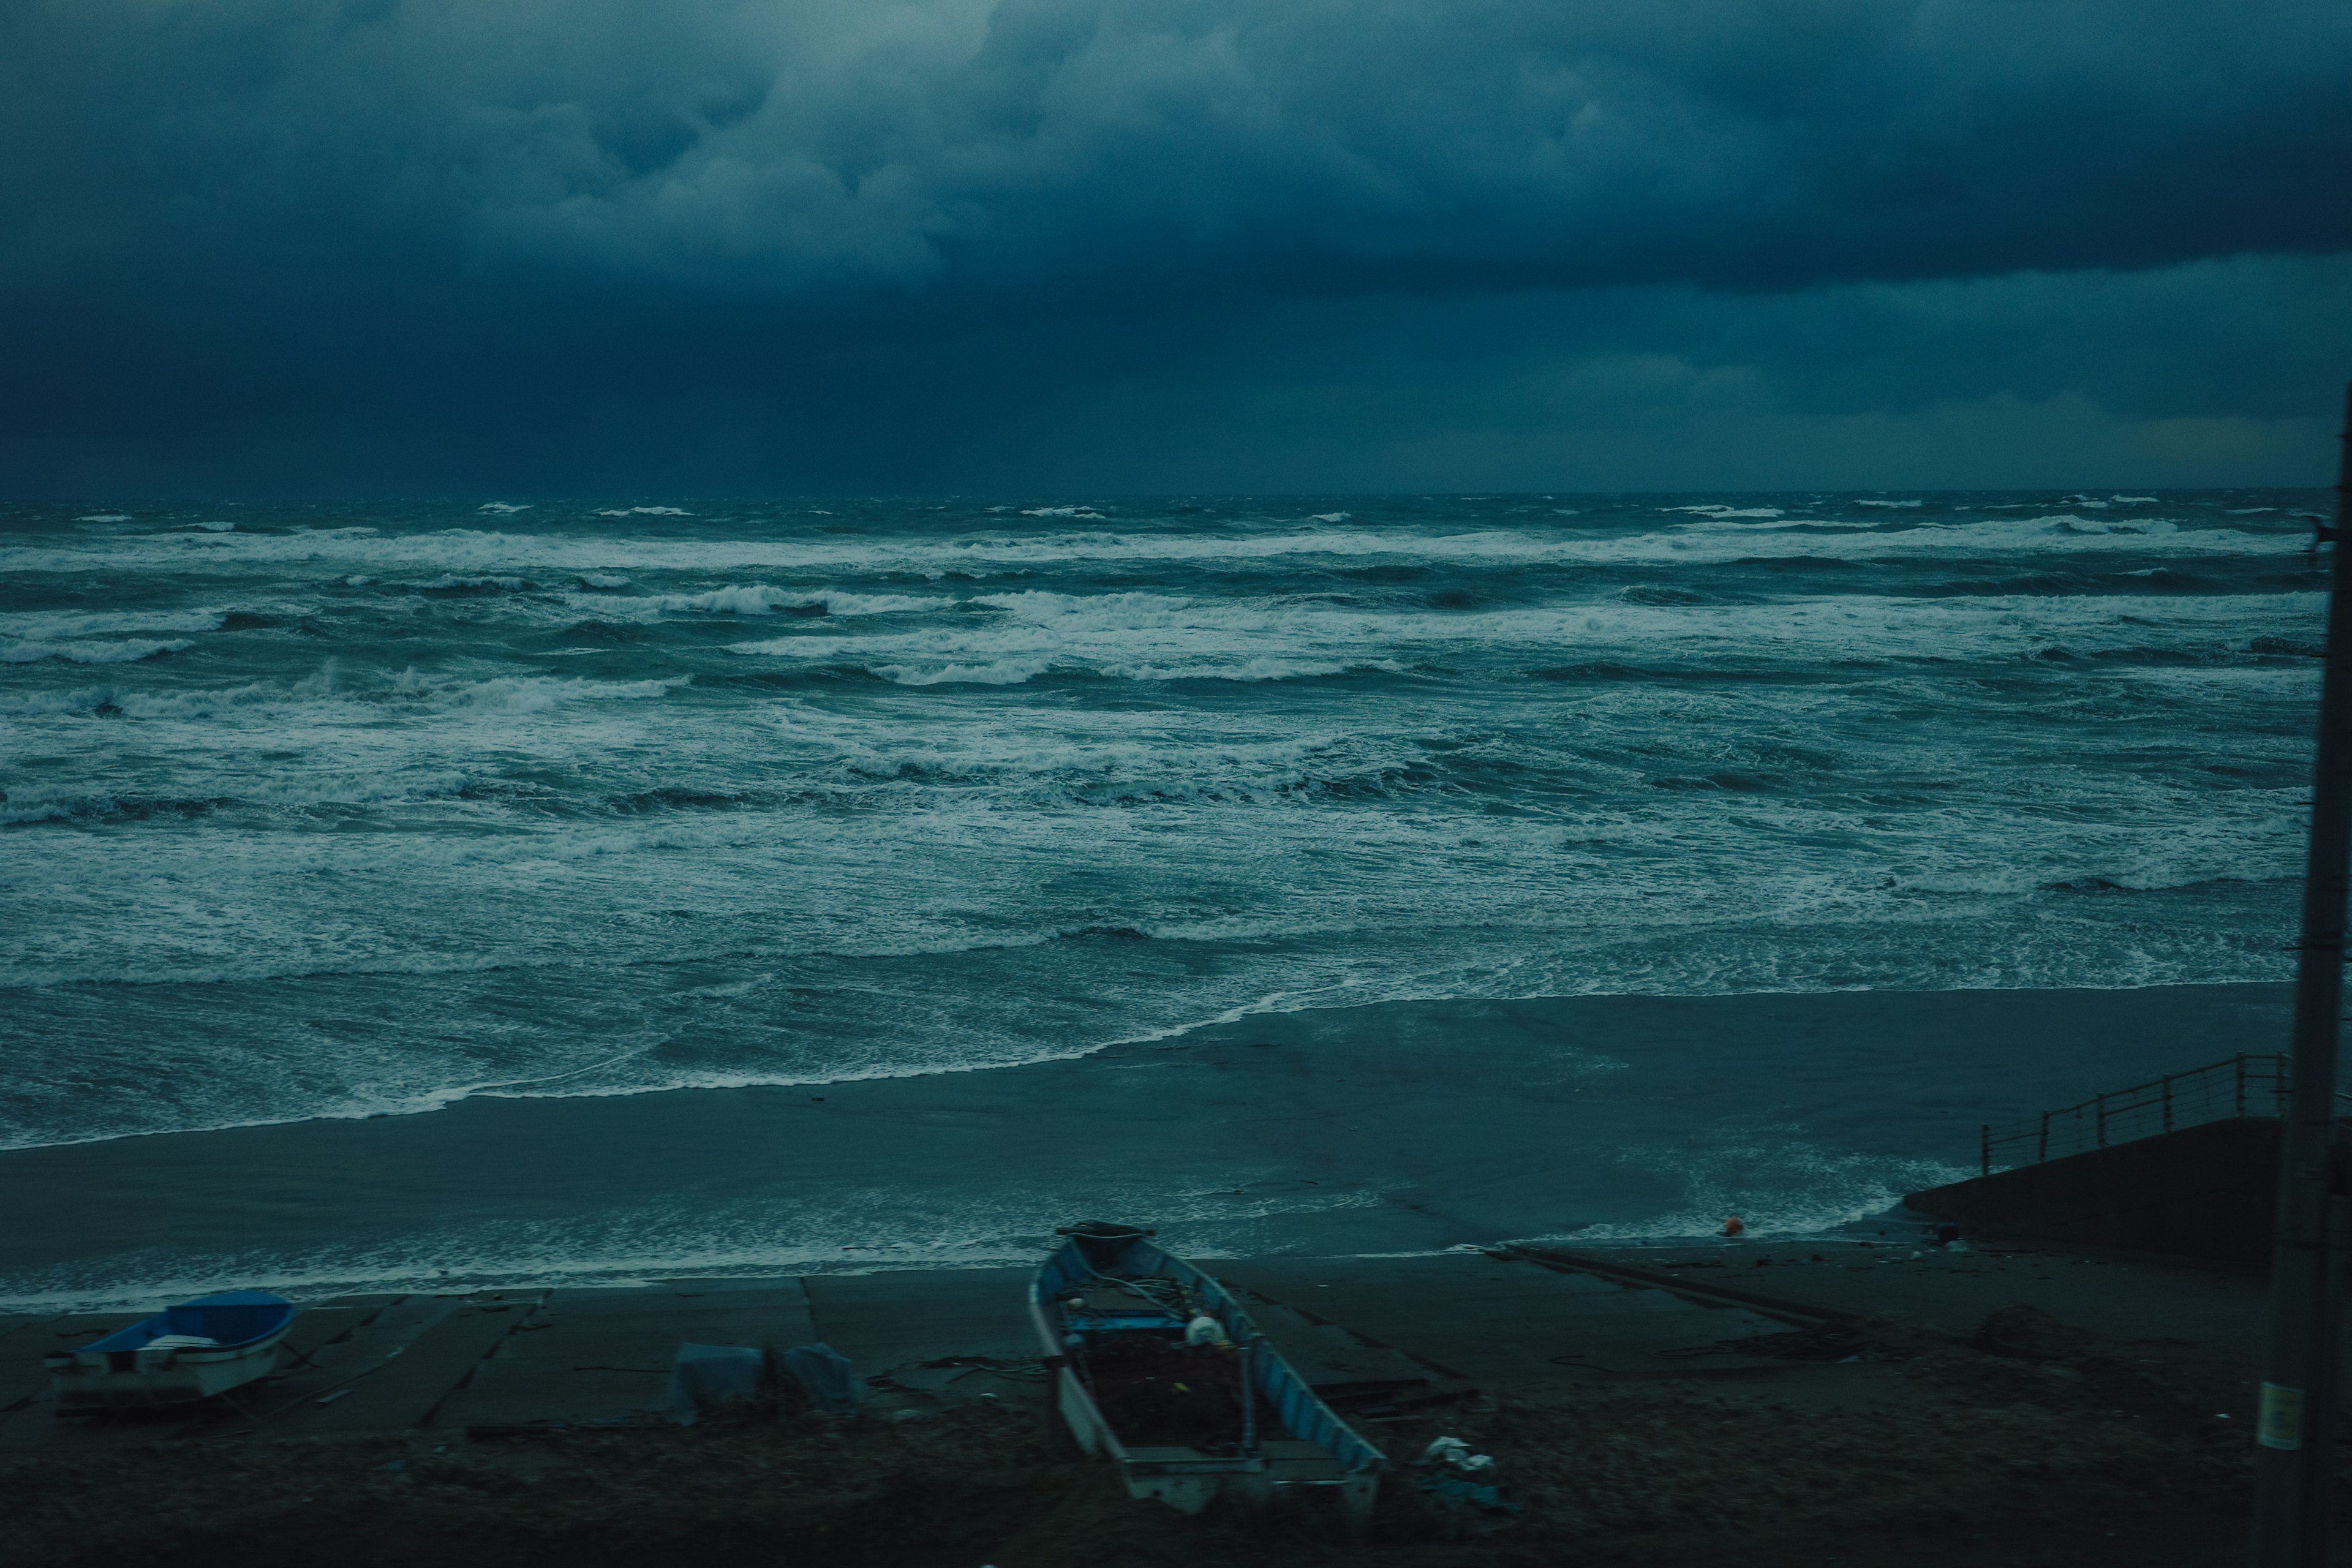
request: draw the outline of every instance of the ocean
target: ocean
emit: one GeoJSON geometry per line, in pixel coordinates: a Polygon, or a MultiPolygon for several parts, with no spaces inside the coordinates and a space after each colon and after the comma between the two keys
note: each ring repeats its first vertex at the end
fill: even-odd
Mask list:
{"type": "Polygon", "coordinates": [[[424,1114],[467,1097],[577,1097],[987,1071],[1267,1015],[1408,1000],[2169,985],[2289,976],[2324,606],[2300,490],[2136,494],[1653,495],[730,503],[693,500],[7,508],[0,516],[0,1149],[306,1120],[424,1114]]]}

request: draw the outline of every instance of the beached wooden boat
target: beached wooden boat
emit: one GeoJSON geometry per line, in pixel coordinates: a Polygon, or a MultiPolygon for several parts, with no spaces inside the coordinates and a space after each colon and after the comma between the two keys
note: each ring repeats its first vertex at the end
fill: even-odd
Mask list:
{"type": "Polygon", "coordinates": [[[186,1403],[217,1395],[268,1374],[275,1368],[277,1348],[292,1324],[296,1308],[282,1297],[256,1289],[215,1293],[172,1307],[84,1347],[50,1352],[45,1358],[60,1412],[147,1407],[186,1403]]]}
{"type": "Polygon", "coordinates": [[[1275,1350],[1222,1284],[1150,1242],[1151,1231],[1093,1222],[1057,1232],[1066,1239],[1040,1269],[1032,1287],[1031,1311],[1053,1374],[1055,1410],[1080,1447],[1118,1464],[1129,1491],[1196,1513],[1218,1497],[1259,1503],[1287,1489],[1333,1497],[1351,1534],[1369,1521],[1385,1458],[1337,1417],[1275,1350]]]}

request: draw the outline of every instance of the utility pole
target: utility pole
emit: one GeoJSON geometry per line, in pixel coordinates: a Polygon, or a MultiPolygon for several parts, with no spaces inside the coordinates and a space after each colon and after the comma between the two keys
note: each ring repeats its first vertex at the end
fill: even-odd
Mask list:
{"type": "Polygon", "coordinates": [[[2335,1163],[2337,1046],[2347,942],[2347,858],[2352,858],[2352,387],[2348,389],[2336,494],[2336,526],[2318,535],[2333,541],[2317,754],[2294,1016],[2289,1106],[2281,1131],[2280,1187],[2272,1276],[2272,1334],[2257,1424],[2257,1484],[2253,1558],[2255,1568],[2325,1568],[2329,1555],[2347,1237],[2352,1205],[2335,1163]]]}

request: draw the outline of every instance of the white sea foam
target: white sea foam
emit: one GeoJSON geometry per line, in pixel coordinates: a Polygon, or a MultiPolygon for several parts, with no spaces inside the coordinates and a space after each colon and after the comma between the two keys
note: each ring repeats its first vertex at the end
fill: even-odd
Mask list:
{"type": "Polygon", "coordinates": [[[1918,500],[1895,500],[1870,499],[1864,499],[1855,501],[1860,506],[1881,509],[1907,510],[1921,508],[1924,503],[1918,500]]]}
{"type": "Polygon", "coordinates": [[[998,1176],[958,1186],[840,1184],[797,1192],[786,1205],[766,1192],[740,1193],[725,1202],[688,1201],[662,1193],[632,1193],[617,1206],[551,1219],[454,1222],[430,1215],[381,1233],[340,1237],[325,1247],[257,1246],[238,1251],[84,1262],[0,1279],[0,1310],[44,1314],[144,1310],[157,1300],[180,1300],[235,1279],[308,1304],[357,1292],[625,1289],[682,1279],[748,1279],[1034,1265],[1053,1217],[1097,1211],[1151,1214],[1162,1240],[1189,1258],[1260,1256],[1292,1239],[1297,1218],[1371,1207],[1384,1201],[1379,1190],[1299,1180],[1294,1171],[1270,1163],[1221,1166],[1194,1191],[1171,1191],[1169,1175],[998,1176]]]}
{"type": "Polygon", "coordinates": [[[691,675],[632,681],[607,681],[573,678],[540,677],[499,678],[479,681],[439,682],[405,673],[389,684],[391,694],[447,708],[489,710],[513,714],[541,712],[563,704],[588,701],[635,701],[663,697],[692,682],[691,675]]]}
{"type": "Polygon", "coordinates": [[[916,686],[951,684],[1019,685],[1050,670],[1055,662],[1049,657],[1018,657],[977,663],[950,662],[934,664],[881,663],[871,666],[872,673],[902,685],[916,686]]]}
{"type": "Polygon", "coordinates": [[[253,572],[325,564],[337,573],[377,575],[420,569],[453,574],[675,571],[715,574],[738,571],[969,573],[978,570],[1044,570],[1066,563],[1271,563],[1297,558],[1480,564],[1709,564],[1777,555],[1871,561],[1941,556],[2009,558],[2042,552],[2149,548],[2155,539],[2168,556],[2289,554],[2302,549],[2303,536],[2282,530],[2180,526],[2174,519],[2141,516],[2139,542],[2087,542],[2086,518],[2078,510],[2030,517],[1979,517],[1845,534],[1780,534],[1716,529],[1722,511],[1653,529],[1567,538],[1507,529],[1451,530],[1425,526],[1372,530],[1318,525],[1315,529],[1213,533],[1063,531],[1035,536],[976,536],[935,542],[896,538],[797,540],[785,543],[744,540],[618,540],[463,531],[389,535],[326,530],[308,534],[145,535],[0,547],[0,572],[152,569],[183,572],[253,572]]]}
{"type": "Polygon", "coordinates": [[[416,591],[490,590],[511,593],[529,592],[539,585],[530,579],[510,575],[486,576],[445,574],[437,577],[393,585],[401,586],[416,591]]]}
{"type": "Polygon", "coordinates": [[[108,523],[132,521],[131,514],[103,512],[79,517],[76,521],[82,522],[108,523]]]}
{"type": "Polygon", "coordinates": [[[857,594],[836,589],[793,590],[753,583],[696,593],[653,595],[621,600],[604,599],[593,602],[593,608],[601,615],[651,618],[676,613],[709,613],[757,615],[781,610],[806,610],[822,606],[829,615],[849,616],[927,612],[950,607],[954,600],[931,596],[857,594]]]}
{"type": "Polygon", "coordinates": [[[1747,1234],[1757,1237],[1816,1236],[1890,1210],[1907,1194],[1964,1179],[1977,1172],[1939,1160],[1890,1158],[1833,1150],[1806,1137],[1804,1127],[1771,1129],[1778,1136],[1729,1142],[1710,1139],[1708,1149],[1628,1147],[1620,1152],[1623,1163],[1646,1171],[1664,1170],[1678,1177],[1685,1192],[1681,1209],[1636,1221],[1596,1224],[1559,1238],[1582,1243],[1683,1239],[1719,1234],[1727,1215],[1739,1215],[1747,1234]]]}
{"type": "Polygon", "coordinates": [[[626,608],[649,614],[702,612],[735,614],[763,614],[784,607],[800,607],[812,602],[807,596],[761,584],[730,586],[700,593],[650,595],[633,602],[626,608]]]}
{"type": "Polygon", "coordinates": [[[1717,658],[1772,658],[1806,665],[1895,659],[2027,658],[2061,647],[2082,658],[2135,649],[2240,661],[2249,638],[2305,624],[2316,601],[2297,594],[2132,601],[2026,595],[1935,600],[1856,595],[1786,604],[1680,605],[1614,602],[1479,612],[1372,611],[1296,599],[1202,600],[1139,592],[1086,595],[1035,590],[975,596],[970,603],[1000,612],[996,619],[935,622],[902,632],[808,633],[729,646],[737,654],[830,664],[852,661],[901,683],[1017,682],[1058,668],[1133,679],[1273,679],[1362,669],[1397,670],[1471,649],[1538,651],[1559,662],[1607,658],[1681,665],[1717,658]]]}
{"type": "Polygon", "coordinates": [[[302,637],[236,639],[237,682],[193,659],[89,672],[21,665],[0,691],[12,816],[75,825],[10,832],[13,921],[0,922],[12,1046],[70,1068],[27,1070],[0,1136],[25,1142],[435,1104],[461,1093],[602,1094],[986,1067],[1169,1028],[1279,994],[1339,1003],[1412,995],[2159,984],[2280,977],[2305,793],[2310,663],[2323,595],[2242,591],[2293,581],[2306,534],[2276,522],[2217,527],[2212,506],[2026,507],[1968,518],[1795,502],[1779,518],[1728,505],[1664,518],[1391,522],[1001,518],[944,539],[929,521],[836,536],[767,513],[752,538],[704,520],[690,537],[355,530],[110,536],[13,533],[0,569],[85,573],[51,617],[0,623],[20,643],[203,634],[231,606],[302,616],[302,637]],[[732,593],[756,607],[831,611],[730,628],[739,662],[685,634],[556,648],[572,621],[712,616],[732,593]],[[194,1021],[207,1039],[204,1075],[142,1074],[128,1052],[194,1021]],[[336,586],[505,579],[551,589],[454,601],[336,586]],[[383,1028],[287,1043],[269,1019],[382,1017],[383,1028]],[[194,605],[163,613],[120,608],[145,571],[194,605]],[[121,1087],[41,1101],[73,1071],[121,1087]]]}
{"type": "Polygon", "coordinates": [[[509,515],[531,510],[529,503],[519,504],[496,501],[483,503],[477,510],[503,515],[509,515]]]}

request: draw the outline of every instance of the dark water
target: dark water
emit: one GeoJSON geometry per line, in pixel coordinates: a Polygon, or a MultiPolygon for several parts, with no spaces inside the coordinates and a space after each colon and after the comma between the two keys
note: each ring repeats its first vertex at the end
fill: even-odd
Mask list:
{"type": "Polygon", "coordinates": [[[0,877],[6,904],[0,1146],[433,1107],[471,1093],[577,1095],[991,1068],[1264,1011],[1442,996],[2145,984],[2281,978],[2287,973],[2322,611],[2295,492],[2116,495],[1399,498],[1060,506],[957,504],[14,508],[0,517],[0,877]]]}

